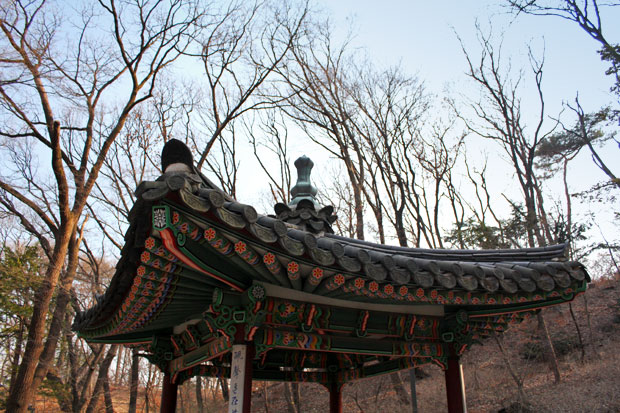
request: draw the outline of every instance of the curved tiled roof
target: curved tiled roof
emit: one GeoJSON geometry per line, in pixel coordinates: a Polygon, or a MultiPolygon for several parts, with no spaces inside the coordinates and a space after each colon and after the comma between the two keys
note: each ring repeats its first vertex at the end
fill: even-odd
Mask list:
{"type": "MultiPolygon", "coordinates": [[[[152,264],[144,259],[145,252],[157,253],[160,240],[153,236],[152,208],[166,204],[170,214],[176,214],[175,234],[183,233],[183,240],[187,239],[187,246],[199,260],[201,255],[209,270],[201,270],[215,278],[199,277],[194,269],[162,252],[154,271],[158,274],[163,271],[164,278],[152,279],[161,292],[170,290],[194,304],[197,312],[207,305],[204,298],[216,287],[246,289],[256,280],[316,294],[358,301],[370,300],[402,302],[421,302],[446,304],[489,305],[549,300],[582,289],[589,278],[582,264],[564,259],[565,245],[513,250],[448,250],[396,247],[352,239],[319,231],[313,231],[301,222],[296,225],[276,217],[258,214],[252,206],[237,202],[192,171],[168,173],[153,182],[143,182],[136,191],[138,199],[129,216],[130,224],[116,272],[107,291],[94,307],[76,317],[73,328],[79,331],[99,331],[114,318],[122,318],[123,305],[131,306],[127,297],[130,290],[142,291],[141,268],[152,264]]],[[[163,310],[150,299],[149,316],[163,310]]],[[[167,304],[167,323],[174,318],[174,306],[167,304]]],[[[129,327],[109,330],[119,333],[129,331],[129,327]]],[[[328,224],[331,214],[329,210],[322,218],[328,224]]],[[[142,305],[135,312],[146,311],[147,304],[142,305]]],[[[137,321],[133,329],[145,326],[137,321]]]]}

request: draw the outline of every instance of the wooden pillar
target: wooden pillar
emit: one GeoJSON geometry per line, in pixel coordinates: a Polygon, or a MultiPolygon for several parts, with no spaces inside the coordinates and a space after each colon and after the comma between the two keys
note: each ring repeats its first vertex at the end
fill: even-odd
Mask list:
{"type": "Polygon", "coordinates": [[[163,387],[162,388],[161,400],[160,413],[174,413],[176,410],[178,383],[172,383],[170,373],[166,372],[164,375],[163,387]]]}
{"type": "Polygon", "coordinates": [[[252,363],[254,356],[254,346],[252,342],[244,344],[234,344],[232,350],[232,359],[229,398],[229,406],[228,413],[251,413],[252,376],[252,363]]]}
{"type": "Polygon", "coordinates": [[[330,400],[329,398],[330,413],[342,413],[342,385],[336,381],[332,381],[329,385],[329,392],[330,400]]]}
{"type": "Polygon", "coordinates": [[[445,373],[446,390],[447,394],[448,408],[448,413],[466,413],[467,411],[466,405],[465,388],[462,366],[459,357],[456,355],[452,355],[448,357],[448,367],[445,373]]]}

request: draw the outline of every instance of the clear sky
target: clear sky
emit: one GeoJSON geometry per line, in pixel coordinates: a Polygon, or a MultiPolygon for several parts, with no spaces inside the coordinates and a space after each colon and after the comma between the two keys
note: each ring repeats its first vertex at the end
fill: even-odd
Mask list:
{"type": "MultiPolygon", "coordinates": [[[[355,35],[354,45],[365,48],[372,59],[387,65],[401,64],[403,68],[412,73],[417,73],[425,80],[432,91],[438,93],[451,82],[461,85],[464,79],[465,61],[456,34],[460,36],[468,49],[476,49],[475,24],[477,20],[486,30],[492,24],[494,34],[504,33],[503,57],[511,57],[515,67],[527,65],[527,43],[531,44],[538,55],[545,51],[545,91],[549,103],[573,98],[577,90],[584,105],[598,106],[610,100],[608,92],[611,81],[603,75],[606,66],[597,55],[598,43],[592,39],[574,23],[558,18],[521,15],[517,18],[504,7],[502,0],[448,0],[444,1],[400,0],[371,1],[367,0],[318,0],[317,3],[338,26],[345,27],[352,21],[355,35]]],[[[603,25],[604,31],[611,40],[620,40],[620,8],[605,10],[603,25]]]]}

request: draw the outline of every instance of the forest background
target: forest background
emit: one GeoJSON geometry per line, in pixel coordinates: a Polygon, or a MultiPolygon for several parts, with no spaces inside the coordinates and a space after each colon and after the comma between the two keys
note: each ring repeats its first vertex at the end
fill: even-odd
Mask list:
{"type": "MultiPolygon", "coordinates": [[[[113,346],[89,345],[70,332],[74,314],[90,307],[107,286],[122,244],[134,190],[140,181],[158,176],[160,148],[171,138],[183,139],[194,150],[196,165],[233,196],[269,214],[274,203],[288,201],[295,177],[291,161],[306,152],[317,164],[313,178],[324,204],[333,204],[338,212],[337,230],[341,235],[404,246],[442,248],[513,248],[569,242],[571,258],[585,261],[594,277],[618,273],[619,227],[618,128],[620,124],[620,88],[619,1],[492,1],[439,6],[398,4],[386,5],[283,1],[243,2],[145,1],[47,2],[0,1],[0,218],[0,277],[0,396],[7,410],[25,412],[42,391],[55,399],[63,411],[96,411],[99,402],[111,409],[109,375],[124,377],[130,389],[129,411],[137,410],[139,389],[154,389],[160,377],[136,354],[113,346]]],[[[145,391],[140,405],[148,411],[153,395],[145,391]]]]}

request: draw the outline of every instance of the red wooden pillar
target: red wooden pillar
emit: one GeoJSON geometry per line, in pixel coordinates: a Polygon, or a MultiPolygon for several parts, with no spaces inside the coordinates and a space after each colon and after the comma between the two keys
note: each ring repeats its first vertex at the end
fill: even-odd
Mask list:
{"type": "Polygon", "coordinates": [[[174,413],[176,410],[177,395],[178,383],[172,383],[170,373],[166,372],[164,375],[163,387],[162,388],[161,400],[160,413],[174,413]]]}
{"type": "Polygon", "coordinates": [[[448,357],[448,367],[445,373],[446,390],[447,394],[448,408],[448,413],[466,413],[467,411],[466,405],[465,388],[462,366],[458,355],[452,355],[448,357]]]}
{"type": "Polygon", "coordinates": [[[329,393],[330,397],[329,401],[330,409],[330,413],[342,413],[342,385],[336,381],[331,381],[329,387],[329,393]]]}

